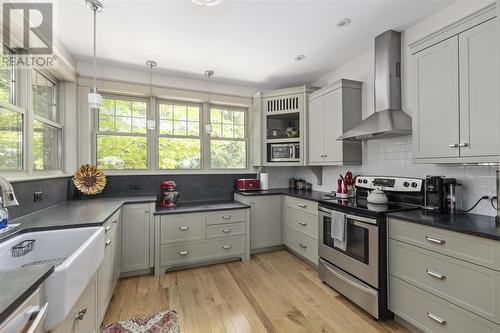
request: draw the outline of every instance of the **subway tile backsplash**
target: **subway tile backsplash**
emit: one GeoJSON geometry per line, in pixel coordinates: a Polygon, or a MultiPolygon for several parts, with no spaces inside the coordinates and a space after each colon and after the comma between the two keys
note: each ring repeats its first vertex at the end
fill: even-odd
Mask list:
{"type": "MultiPolygon", "coordinates": [[[[495,173],[499,166],[474,166],[452,165],[422,164],[412,164],[412,143],[410,135],[396,138],[365,141],[363,145],[363,166],[323,167],[323,186],[316,185],[316,177],[307,167],[295,168],[292,176],[298,178],[303,178],[311,182],[314,190],[327,191],[336,190],[339,174],[344,174],[349,169],[358,174],[373,175],[387,175],[423,178],[427,175],[442,175],[456,178],[463,186],[463,208],[470,208],[482,195],[496,195],[496,178],[495,173]]],[[[489,200],[483,200],[471,213],[495,216],[496,212],[489,200]]],[[[266,168],[270,173],[270,178],[283,179],[282,172],[277,168],[266,168]]],[[[287,182],[282,182],[275,187],[287,186],[287,182]]]]}

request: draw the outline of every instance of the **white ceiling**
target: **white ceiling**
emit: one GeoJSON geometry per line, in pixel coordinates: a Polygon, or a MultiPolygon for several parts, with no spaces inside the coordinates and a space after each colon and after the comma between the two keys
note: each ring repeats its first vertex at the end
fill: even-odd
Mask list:
{"type": "MultiPolygon", "coordinates": [[[[98,58],[133,65],[144,65],[147,59],[157,60],[159,69],[190,74],[201,74],[207,69],[213,69],[217,77],[270,87],[276,87],[312,81],[373,47],[373,37],[388,29],[403,30],[453,2],[455,0],[223,0],[218,6],[204,7],[193,4],[190,0],[102,0],[106,9],[98,17],[98,58]],[[345,16],[352,19],[351,25],[342,29],[337,28],[336,23],[345,16]],[[307,59],[297,62],[292,59],[299,54],[304,54],[307,59]]],[[[55,33],[73,55],[84,59],[92,56],[92,12],[85,5],[83,0],[58,0],[55,7],[55,33]]]]}

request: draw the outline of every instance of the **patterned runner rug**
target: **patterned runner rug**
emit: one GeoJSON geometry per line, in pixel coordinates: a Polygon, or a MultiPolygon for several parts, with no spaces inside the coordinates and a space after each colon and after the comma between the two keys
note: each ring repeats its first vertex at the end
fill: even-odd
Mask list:
{"type": "Polygon", "coordinates": [[[135,318],[128,320],[115,323],[106,326],[102,331],[102,333],[179,333],[178,316],[177,312],[173,310],[169,310],[147,316],[135,318]]]}

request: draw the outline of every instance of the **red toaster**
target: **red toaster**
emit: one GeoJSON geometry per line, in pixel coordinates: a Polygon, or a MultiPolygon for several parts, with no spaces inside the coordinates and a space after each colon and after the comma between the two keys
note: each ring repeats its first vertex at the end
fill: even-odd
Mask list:
{"type": "Polygon", "coordinates": [[[237,190],[241,191],[245,191],[260,190],[260,180],[258,179],[237,179],[236,184],[236,186],[237,190]]]}

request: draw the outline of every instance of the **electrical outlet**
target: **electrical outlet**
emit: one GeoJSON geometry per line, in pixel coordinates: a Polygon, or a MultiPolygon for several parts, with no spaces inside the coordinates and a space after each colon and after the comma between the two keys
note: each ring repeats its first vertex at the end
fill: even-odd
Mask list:
{"type": "Polygon", "coordinates": [[[34,203],[39,202],[43,200],[43,192],[39,191],[40,192],[35,192],[34,195],[34,203]]]}

